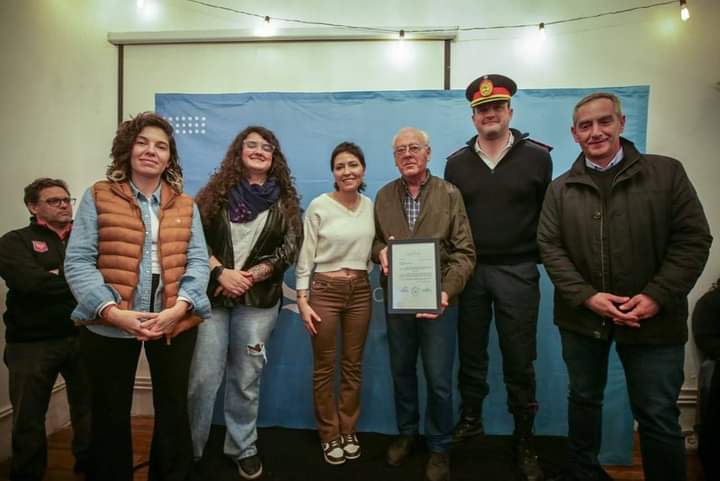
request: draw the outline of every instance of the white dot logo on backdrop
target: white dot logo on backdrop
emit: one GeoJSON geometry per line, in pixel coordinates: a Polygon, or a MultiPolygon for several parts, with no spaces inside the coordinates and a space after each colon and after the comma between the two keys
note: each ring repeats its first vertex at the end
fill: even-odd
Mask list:
{"type": "Polygon", "coordinates": [[[170,123],[174,130],[176,135],[202,135],[206,134],[207,120],[205,116],[195,115],[172,115],[164,118],[170,123]]]}

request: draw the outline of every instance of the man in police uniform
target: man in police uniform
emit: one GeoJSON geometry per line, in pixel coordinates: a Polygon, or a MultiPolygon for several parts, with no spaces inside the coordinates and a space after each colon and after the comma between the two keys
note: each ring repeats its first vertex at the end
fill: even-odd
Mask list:
{"type": "Polygon", "coordinates": [[[538,406],[535,395],[535,379],[533,363],[536,358],[536,332],[539,295],[537,263],[539,259],[536,237],[537,224],[546,189],[552,178],[552,162],[548,146],[532,140],[527,135],[509,127],[513,112],[509,101],[517,89],[515,82],[506,76],[492,74],[480,77],[472,82],[465,91],[472,110],[472,119],[477,132],[463,147],[448,157],[444,178],[456,185],[462,193],[472,230],[477,256],[476,267],[460,298],[459,321],[460,368],[459,384],[462,401],[461,418],[455,428],[454,441],[459,442],[483,433],[482,404],[489,391],[487,380],[488,360],[487,349],[490,325],[494,314],[503,360],[503,369],[509,408],[515,420],[514,446],[518,472],[522,479],[534,481],[544,479],[532,444],[534,416],[538,406]]]}

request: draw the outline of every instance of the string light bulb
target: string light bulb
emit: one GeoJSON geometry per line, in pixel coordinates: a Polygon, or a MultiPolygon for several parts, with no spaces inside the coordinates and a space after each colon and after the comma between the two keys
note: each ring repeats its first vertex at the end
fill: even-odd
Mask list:
{"type": "Polygon", "coordinates": [[[687,1],[685,0],[680,0],[680,4],[681,8],[680,14],[681,18],[683,21],[687,21],[690,17],[689,11],[687,5],[687,1]]]}
{"type": "Polygon", "coordinates": [[[544,22],[541,22],[538,27],[540,39],[544,41],[546,37],[545,26],[544,22]]]}
{"type": "Polygon", "coordinates": [[[270,37],[275,35],[275,33],[277,22],[271,23],[271,16],[259,16],[262,20],[256,28],[255,31],[256,35],[260,37],[270,37]]]}

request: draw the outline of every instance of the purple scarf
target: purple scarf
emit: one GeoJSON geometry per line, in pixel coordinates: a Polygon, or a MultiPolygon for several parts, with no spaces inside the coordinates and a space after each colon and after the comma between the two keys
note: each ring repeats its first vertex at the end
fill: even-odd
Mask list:
{"type": "Polygon", "coordinates": [[[245,223],[253,220],[262,212],[270,208],[279,198],[280,190],[274,179],[268,178],[263,185],[253,184],[249,184],[247,180],[243,179],[234,187],[230,190],[229,205],[229,213],[230,221],[236,223],[245,223]]]}

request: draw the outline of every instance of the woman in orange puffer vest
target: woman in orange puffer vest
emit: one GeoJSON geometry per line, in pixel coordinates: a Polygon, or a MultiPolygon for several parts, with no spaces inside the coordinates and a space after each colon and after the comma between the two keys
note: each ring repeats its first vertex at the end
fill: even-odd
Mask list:
{"type": "Polygon", "coordinates": [[[133,474],[130,417],[137,362],[143,343],[151,371],[155,420],[148,477],[152,480],[186,480],[192,468],[192,453],[186,401],[189,371],[199,323],[210,315],[210,305],[205,291],[209,275],[208,258],[199,213],[191,198],[182,192],[182,179],[172,127],[164,118],[147,111],[120,125],[114,140],[106,180],[98,182],[86,191],[78,209],[65,260],[65,276],[79,304],[71,316],[79,324],[87,324],[81,333],[81,351],[88,366],[92,395],[91,463],[87,479],[132,481],[133,474]]]}

